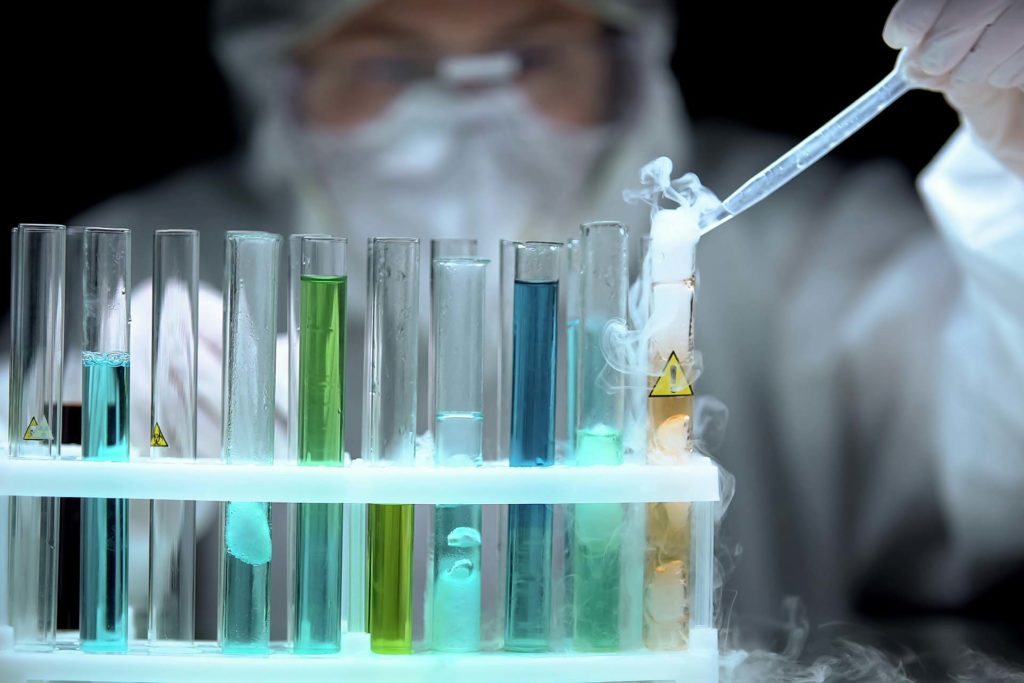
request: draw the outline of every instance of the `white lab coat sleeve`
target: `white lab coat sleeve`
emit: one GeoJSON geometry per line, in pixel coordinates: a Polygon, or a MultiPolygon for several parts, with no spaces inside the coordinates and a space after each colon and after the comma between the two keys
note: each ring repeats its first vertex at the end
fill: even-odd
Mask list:
{"type": "Polygon", "coordinates": [[[946,325],[941,354],[951,386],[940,398],[940,418],[936,422],[938,492],[954,550],[966,563],[967,581],[981,581],[995,569],[1024,557],[1024,534],[1019,533],[1019,523],[1024,517],[1024,179],[1007,169],[979,144],[967,128],[959,130],[917,181],[922,198],[962,274],[963,283],[946,325]]]}

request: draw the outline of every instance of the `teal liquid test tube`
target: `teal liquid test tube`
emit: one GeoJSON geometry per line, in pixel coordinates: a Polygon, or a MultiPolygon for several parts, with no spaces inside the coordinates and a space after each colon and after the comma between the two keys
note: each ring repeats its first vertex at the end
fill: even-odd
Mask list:
{"type": "MultiPolygon", "coordinates": [[[[513,305],[512,384],[510,438],[510,466],[515,467],[542,467],[554,464],[558,311],[558,288],[561,243],[527,242],[517,245],[513,305]]],[[[505,650],[524,652],[541,652],[550,649],[553,511],[551,505],[539,504],[509,505],[507,542],[505,650]]]]}
{"type": "MultiPolygon", "coordinates": [[[[8,423],[11,457],[52,459],[60,456],[64,324],[66,232],[64,226],[23,224],[12,230],[11,255],[11,344],[8,423]]],[[[51,650],[55,643],[57,593],[59,518],[59,498],[11,497],[8,502],[7,594],[8,622],[14,629],[14,647],[26,650],[51,650]]]]}
{"type": "MultiPolygon", "coordinates": [[[[366,362],[363,420],[364,457],[370,462],[399,466],[412,466],[415,458],[419,311],[419,241],[415,239],[394,239],[372,238],[368,242],[366,346],[366,362]]],[[[367,620],[371,650],[380,654],[410,654],[412,650],[412,577],[414,506],[410,504],[372,504],[368,506],[367,551],[367,620]]]]}
{"type": "MultiPolygon", "coordinates": [[[[130,231],[126,229],[86,228],[83,235],[83,368],[82,451],[85,461],[125,461],[129,460],[130,314],[130,231]]],[[[127,650],[128,626],[128,499],[101,499],[85,498],[81,503],[80,636],[82,650],[89,652],[123,652],[127,650]]]]}
{"type": "MultiPolygon", "coordinates": [[[[578,403],[575,460],[577,466],[622,465],[624,458],[625,387],[620,373],[607,363],[603,349],[609,323],[625,320],[628,290],[628,230],[620,223],[599,222],[582,225],[580,285],[581,331],[578,382],[578,403]]],[[[573,648],[579,651],[616,651],[620,645],[620,610],[623,528],[626,518],[626,505],[618,503],[604,504],[577,504],[573,511],[573,544],[571,553],[574,576],[572,608],[573,618],[573,648]]]]}
{"type": "MultiPolygon", "coordinates": [[[[274,457],[277,284],[281,239],[279,235],[262,232],[229,231],[226,237],[224,299],[222,442],[222,459],[227,463],[272,464],[274,457]]],[[[270,503],[245,501],[224,503],[221,510],[221,538],[222,558],[220,573],[218,640],[222,651],[229,654],[264,654],[269,652],[270,573],[272,550],[270,503]]]]}
{"type": "Polygon", "coordinates": [[[572,239],[565,243],[566,271],[562,278],[566,308],[565,323],[565,360],[566,364],[565,379],[566,384],[565,437],[567,441],[567,454],[571,457],[575,447],[575,436],[577,417],[579,353],[580,349],[580,276],[582,252],[580,239],[572,239]]]}
{"type": "MultiPolygon", "coordinates": [[[[457,257],[435,259],[432,263],[432,331],[434,358],[434,418],[435,464],[444,467],[477,467],[483,462],[484,420],[483,390],[484,350],[484,312],[487,259],[457,257]]],[[[440,505],[434,508],[434,529],[430,570],[430,643],[432,649],[443,652],[474,652],[481,648],[481,574],[482,514],[480,505],[440,505]]]]}
{"type": "MultiPolygon", "coordinates": [[[[152,460],[191,461],[196,458],[196,435],[199,233],[194,230],[157,230],[153,244],[152,352],[149,453],[152,460]]],[[[195,501],[153,500],[150,506],[148,639],[151,646],[188,649],[194,642],[194,595],[196,540],[195,501]]]]}
{"type": "MultiPolygon", "coordinates": [[[[296,459],[299,466],[342,466],[344,462],[344,379],[347,283],[347,239],[325,235],[295,235],[290,238],[291,300],[295,313],[288,338],[297,364],[290,384],[296,387],[296,406],[289,418],[296,437],[296,459]]],[[[294,652],[301,654],[326,654],[339,652],[341,647],[343,504],[300,503],[293,507],[289,630],[294,652]]]]}

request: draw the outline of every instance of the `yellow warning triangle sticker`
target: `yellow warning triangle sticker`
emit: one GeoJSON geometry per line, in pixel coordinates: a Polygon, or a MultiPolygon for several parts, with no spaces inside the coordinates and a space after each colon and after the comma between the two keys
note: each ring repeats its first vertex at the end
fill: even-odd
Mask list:
{"type": "Polygon", "coordinates": [[[30,421],[23,436],[23,440],[30,441],[30,440],[47,441],[53,438],[52,432],[46,420],[45,415],[40,422],[33,416],[30,421]]]}
{"type": "Polygon", "coordinates": [[[667,361],[665,366],[648,397],[693,396],[692,388],[686,378],[684,369],[675,352],[673,351],[667,361]]]}
{"type": "Polygon", "coordinates": [[[168,447],[168,443],[162,431],[158,422],[153,425],[153,428],[150,443],[151,447],[168,447]]]}

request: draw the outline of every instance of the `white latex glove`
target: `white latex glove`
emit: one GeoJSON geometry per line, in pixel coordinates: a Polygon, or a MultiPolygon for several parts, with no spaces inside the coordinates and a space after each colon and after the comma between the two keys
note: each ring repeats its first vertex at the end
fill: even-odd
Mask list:
{"type": "Polygon", "coordinates": [[[1024,177],[1024,0],[899,0],[891,12],[884,28],[883,39],[896,49],[907,48],[907,65],[917,85],[942,92],[980,142],[997,158],[1018,175],[1024,177]]]}

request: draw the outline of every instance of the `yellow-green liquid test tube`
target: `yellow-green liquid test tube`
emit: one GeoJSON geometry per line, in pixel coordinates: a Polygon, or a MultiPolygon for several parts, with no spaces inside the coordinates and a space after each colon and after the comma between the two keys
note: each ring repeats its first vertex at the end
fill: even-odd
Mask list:
{"type": "MultiPolygon", "coordinates": [[[[367,363],[365,375],[363,440],[364,456],[368,461],[403,466],[413,465],[415,454],[419,300],[419,241],[414,239],[391,239],[371,238],[368,244],[368,284],[366,342],[367,363]]],[[[414,506],[406,504],[390,505],[370,504],[368,512],[367,545],[367,586],[368,624],[371,651],[382,654],[410,654],[412,650],[412,567],[414,520],[414,506]]]]}

